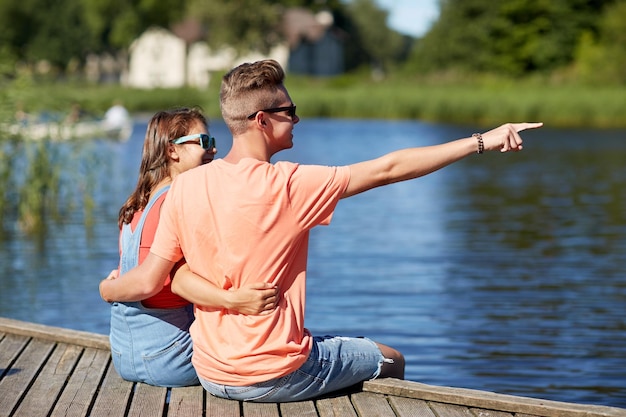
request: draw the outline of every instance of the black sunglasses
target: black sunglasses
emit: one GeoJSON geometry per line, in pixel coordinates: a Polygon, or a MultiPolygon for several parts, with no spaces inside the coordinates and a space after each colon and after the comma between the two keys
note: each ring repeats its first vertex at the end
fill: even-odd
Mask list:
{"type": "Polygon", "coordinates": [[[197,142],[203,149],[207,150],[211,150],[216,147],[216,142],[215,138],[206,134],[201,133],[199,134],[194,134],[185,136],[175,139],[174,139],[169,142],[176,144],[180,144],[192,141],[195,141],[195,139],[199,139],[199,142],[197,142]]]}
{"type": "Polygon", "coordinates": [[[263,109],[255,112],[246,117],[248,118],[246,119],[252,119],[257,115],[259,111],[271,113],[276,113],[286,111],[288,116],[293,120],[296,115],[296,105],[291,105],[293,106],[282,107],[263,109]]]}

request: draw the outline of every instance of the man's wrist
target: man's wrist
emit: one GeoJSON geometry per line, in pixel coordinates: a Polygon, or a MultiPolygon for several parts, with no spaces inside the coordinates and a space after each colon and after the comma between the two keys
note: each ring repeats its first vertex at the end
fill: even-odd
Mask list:
{"type": "Polygon", "coordinates": [[[224,308],[225,306],[227,310],[237,310],[237,304],[236,299],[235,290],[223,290],[224,302],[224,308]]]}
{"type": "Polygon", "coordinates": [[[475,133],[471,136],[477,140],[477,148],[476,153],[478,154],[482,154],[484,151],[484,143],[483,139],[482,134],[478,133],[475,133]]]}

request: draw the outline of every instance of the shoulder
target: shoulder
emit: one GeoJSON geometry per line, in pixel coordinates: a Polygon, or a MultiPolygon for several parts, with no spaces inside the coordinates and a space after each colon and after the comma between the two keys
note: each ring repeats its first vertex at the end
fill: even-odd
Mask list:
{"type": "Polygon", "coordinates": [[[281,161],[276,163],[276,167],[282,171],[291,173],[292,175],[308,177],[322,181],[332,181],[345,179],[349,179],[350,169],[348,166],[336,166],[314,165],[299,164],[295,163],[281,161]]]}

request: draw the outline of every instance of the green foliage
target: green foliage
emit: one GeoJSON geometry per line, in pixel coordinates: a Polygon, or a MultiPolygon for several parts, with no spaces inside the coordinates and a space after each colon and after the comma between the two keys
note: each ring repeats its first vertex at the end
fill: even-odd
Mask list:
{"type": "Polygon", "coordinates": [[[6,44],[1,46],[0,47],[0,124],[9,120],[15,110],[15,106],[10,96],[11,92],[12,78],[13,69],[15,61],[6,44]]]}
{"type": "Polygon", "coordinates": [[[207,30],[207,41],[213,48],[219,48],[228,45],[233,47],[239,51],[253,49],[266,52],[281,39],[280,26],[284,6],[279,2],[275,2],[252,0],[234,0],[227,2],[219,0],[188,0],[187,15],[198,19],[204,24],[207,30]]]}
{"type": "Polygon", "coordinates": [[[288,77],[287,84],[291,97],[298,106],[298,112],[303,117],[321,117],[399,119],[419,120],[443,123],[481,125],[487,128],[511,121],[542,121],[551,128],[626,128],[626,121],[623,117],[623,110],[626,106],[626,89],[611,87],[588,87],[572,85],[551,85],[543,79],[514,80],[500,77],[476,77],[453,81],[446,79],[391,76],[381,82],[372,82],[367,73],[359,77],[352,75],[323,79],[311,79],[288,77]]]}
{"type": "Polygon", "coordinates": [[[622,0],[608,7],[603,14],[599,22],[599,26],[597,35],[590,31],[586,31],[581,35],[576,52],[575,72],[579,79],[584,82],[596,85],[611,84],[626,84],[626,1],[622,0]]]}
{"type": "Polygon", "coordinates": [[[45,232],[45,224],[44,220],[48,214],[55,216],[56,212],[60,171],[63,165],[55,162],[57,158],[54,145],[47,141],[43,140],[33,143],[24,144],[27,151],[27,167],[25,179],[19,190],[18,211],[18,218],[20,226],[25,232],[38,234],[45,232]]]}
{"type": "Polygon", "coordinates": [[[181,19],[184,12],[185,3],[173,0],[80,0],[86,25],[97,40],[101,48],[107,50],[114,48],[119,49],[128,48],[132,41],[150,26],[168,27],[173,23],[181,19]]]}
{"type": "MultiPolygon", "coordinates": [[[[331,12],[345,39],[345,65],[350,71],[366,66],[389,73],[403,63],[412,40],[389,29],[387,25],[387,12],[378,7],[374,0],[230,0],[72,0],[1,0],[0,5],[0,44],[23,65],[33,68],[43,60],[50,64],[49,79],[58,79],[84,61],[88,53],[114,52],[126,49],[144,31],[151,26],[170,28],[189,18],[200,23],[206,41],[215,49],[228,45],[239,51],[257,50],[264,52],[283,39],[282,20],[285,10],[290,7],[303,7],[315,12],[323,10],[331,12]]],[[[623,0],[503,0],[496,2],[488,0],[440,0],[440,17],[425,36],[417,41],[406,67],[407,72],[450,74],[490,73],[512,77],[519,77],[535,73],[546,74],[551,72],[580,78],[586,82],[625,82],[623,66],[624,42],[621,37],[624,32],[623,0]],[[571,67],[575,59],[575,68],[568,72],[563,69],[571,67]]]]}
{"type": "Polygon", "coordinates": [[[340,27],[346,19],[345,8],[340,0],[232,0],[228,1],[218,0],[187,0],[186,10],[185,14],[187,18],[198,20],[206,30],[205,39],[212,48],[220,48],[227,45],[238,51],[244,51],[255,50],[267,53],[278,42],[284,40],[284,35],[282,31],[283,15],[286,9],[292,7],[301,7],[316,12],[323,10],[329,11],[338,18],[338,23],[340,27]]]}
{"type": "Polygon", "coordinates": [[[49,73],[51,78],[64,75],[69,64],[83,63],[89,53],[114,52],[127,49],[138,36],[153,25],[170,29],[184,21],[193,20],[200,24],[205,40],[215,49],[228,45],[240,52],[254,50],[266,53],[284,38],[282,27],[284,13],[288,7],[303,7],[315,12],[324,10],[333,13],[336,25],[349,35],[346,46],[350,54],[349,68],[366,63],[382,67],[398,59],[398,50],[404,47],[402,36],[386,28],[386,13],[378,8],[372,0],[353,0],[356,4],[348,9],[342,0],[329,0],[321,2],[317,0],[187,0],[181,1],[165,0],[3,0],[0,4],[0,44],[6,44],[20,61],[31,67],[45,59],[51,66],[49,73]]]}
{"type": "Polygon", "coordinates": [[[471,73],[496,73],[511,76],[520,76],[528,73],[553,71],[572,62],[578,38],[584,30],[595,30],[602,7],[612,1],[560,0],[506,0],[495,2],[488,0],[441,0],[441,16],[431,30],[417,45],[411,58],[410,67],[413,71],[428,72],[458,70],[471,73]]]}
{"type": "Polygon", "coordinates": [[[348,5],[347,12],[349,15],[353,26],[350,31],[352,38],[356,40],[356,44],[361,48],[367,63],[378,69],[389,68],[393,62],[398,60],[403,50],[403,36],[387,27],[388,12],[379,8],[373,0],[353,0],[348,5]]]}
{"type": "Polygon", "coordinates": [[[0,5],[0,43],[8,45],[11,49],[11,53],[24,61],[35,62],[39,60],[47,60],[53,67],[64,68],[71,59],[80,58],[93,46],[92,37],[87,27],[83,23],[81,5],[73,0],[4,0],[0,5]]]}

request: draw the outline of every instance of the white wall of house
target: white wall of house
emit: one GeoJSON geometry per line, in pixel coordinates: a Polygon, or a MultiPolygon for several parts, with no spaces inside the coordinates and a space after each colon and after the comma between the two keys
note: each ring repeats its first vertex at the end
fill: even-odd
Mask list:
{"type": "Polygon", "coordinates": [[[235,50],[227,48],[214,52],[212,52],[208,45],[204,42],[196,42],[190,46],[187,61],[187,82],[189,86],[200,88],[207,88],[209,84],[211,76],[211,72],[218,71],[225,71],[230,68],[232,63],[236,56],[235,50]]]}
{"type": "Polygon", "coordinates": [[[130,56],[128,74],[126,80],[126,85],[137,88],[178,88],[186,85],[198,88],[208,88],[212,72],[224,72],[244,62],[251,62],[271,58],[276,60],[287,70],[289,55],[289,49],[287,45],[280,45],[273,47],[269,54],[262,54],[253,51],[243,55],[238,55],[235,49],[227,47],[217,50],[213,50],[204,42],[195,42],[187,49],[184,41],[165,29],[157,28],[151,28],[134,41],[130,48],[130,56]]]}
{"type": "Polygon", "coordinates": [[[149,89],[154,88],[176,88],[184,86],[186,82],[185,76],[186,56],[186,46],[184,41],[165,29],[159,28],[150,28],[131,44],[127,84],[132,87],[149,89]]]}

